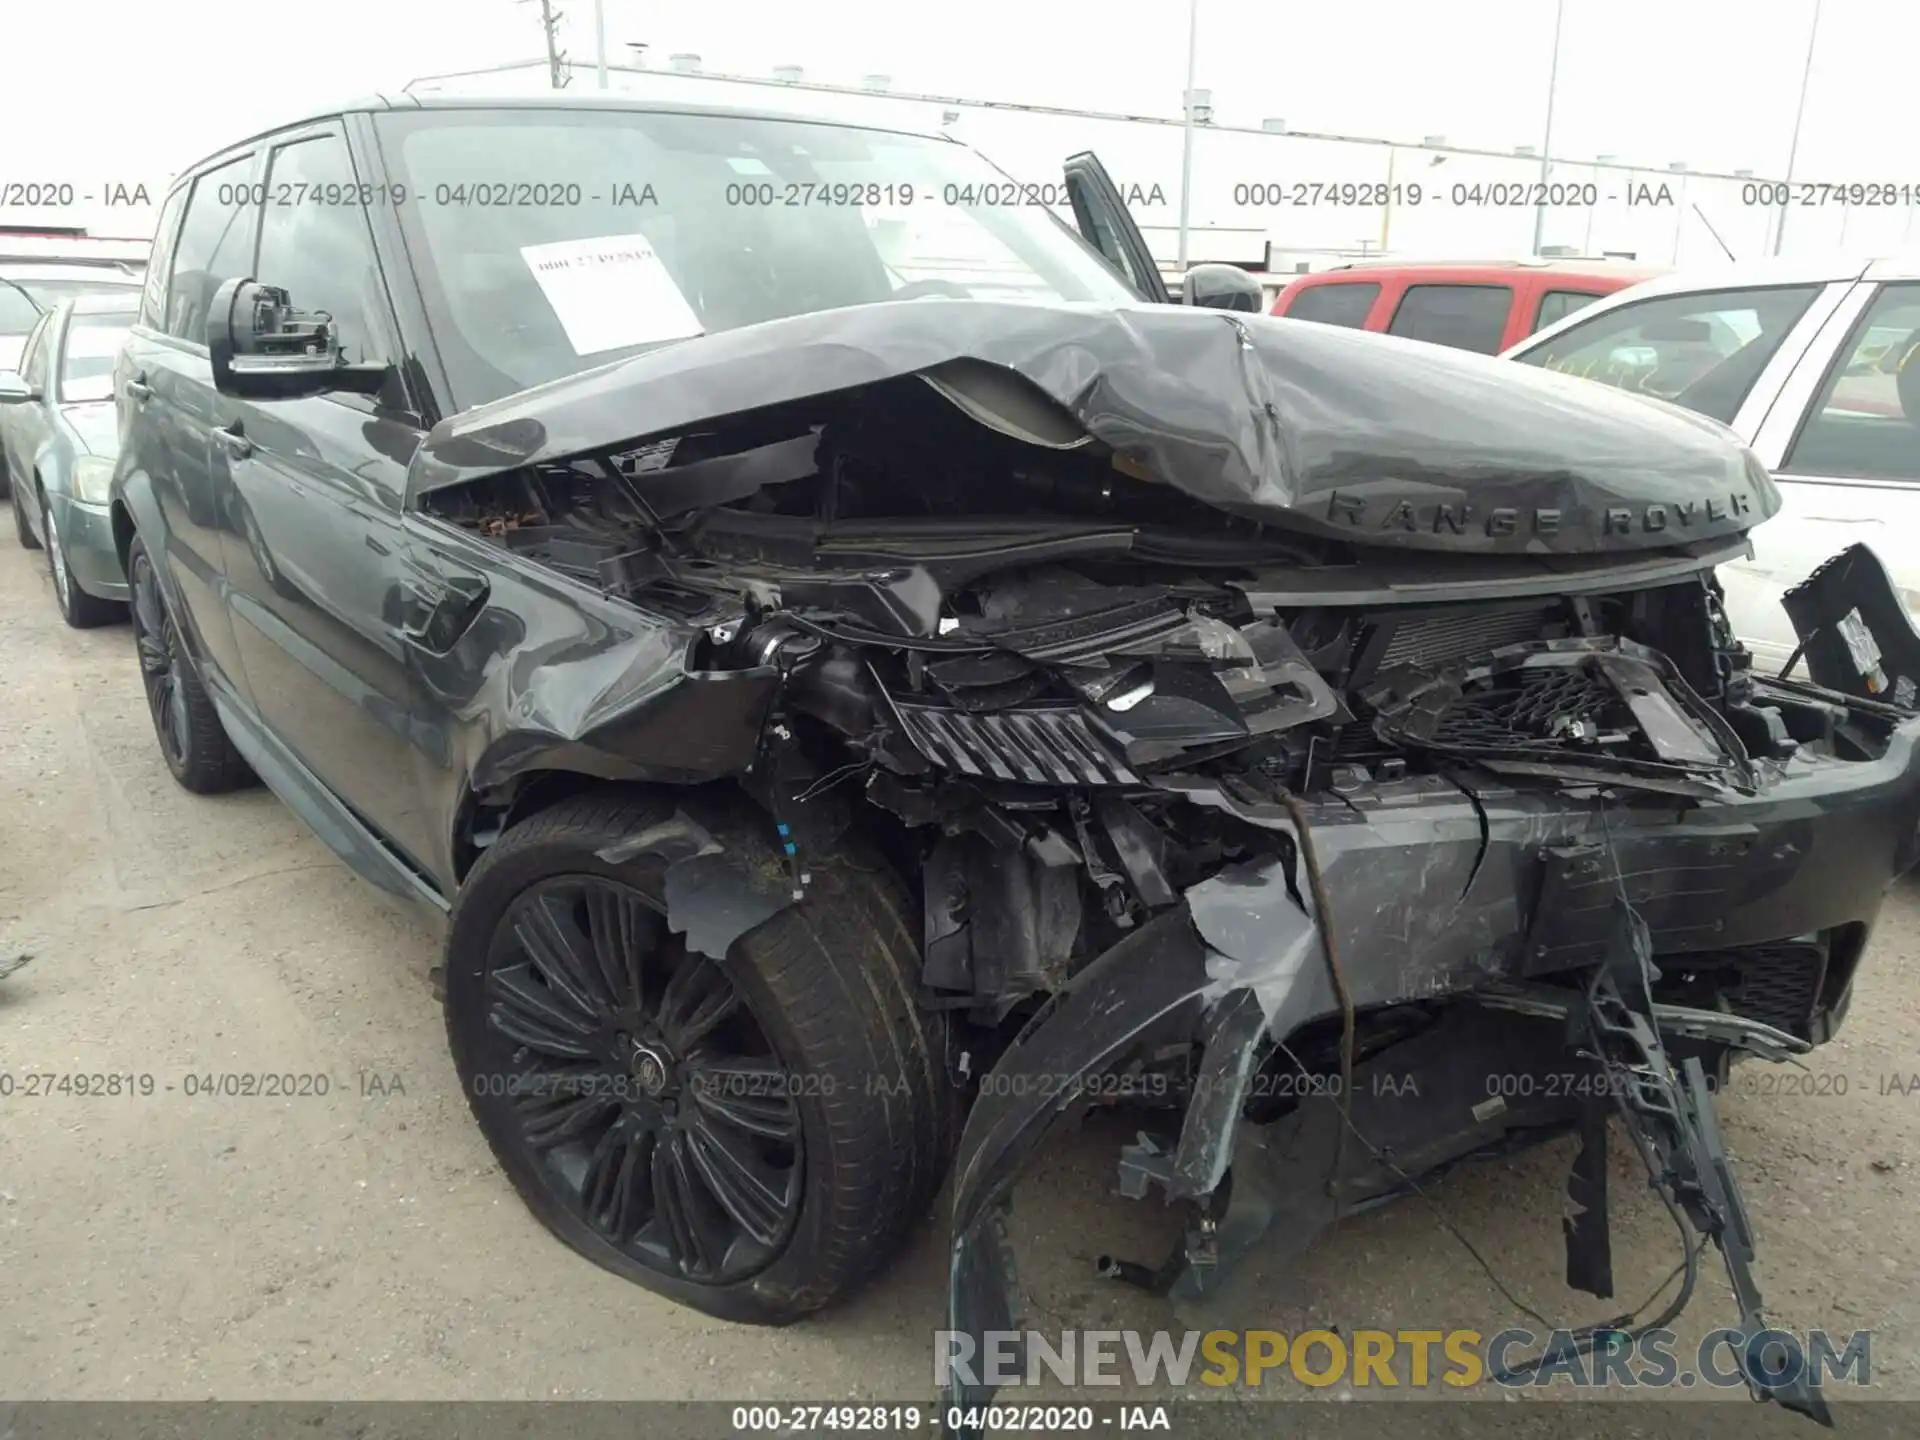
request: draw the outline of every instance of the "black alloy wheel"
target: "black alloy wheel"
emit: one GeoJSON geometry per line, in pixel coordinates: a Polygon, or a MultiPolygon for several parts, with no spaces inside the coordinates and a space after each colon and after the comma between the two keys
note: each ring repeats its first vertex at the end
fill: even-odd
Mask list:
{"type": "Polygon", "coordinates": [[[481,1062],[508,1096],[523,1146],[576,1217],[640,1263],[670,1275],[721,1286],[744,1279],[764,1267],[788,1236],[799,1208],[803,1153],[798,1110],[770,1041],[735,985],[712,959],[690,952],[640,891],[607,877],[566,874],[523,890],[499,927],[485,985],[492,1054],[481,1062]]]}
{"type": "Polygon", "coordinates": [[[162,589],[155,566],[142,541],[136,538],[128,551],[125,566],[129,581],[131,626],[149,708],[162,756],[175,779],[185,788],[199,794],[223,793],[252,783],[255,775],[230,741],[184,645],[162,589]]]}
{"type": "Polygon", "coordinates": [[[143,547],[131,555],[132,628],[150,712],[163,756],[176,775],[186,764],[190,750],[188,713],[183,677],[186,661],[153,566],[143,547]]]}
{"type": "Polygon", "coordinates": [[[784,873],[787,861],[768,816],[737,795],[605,785],[560,800],[510,825],[465,874],[450,915],[443,970],[448,1041],[470,1108],[507,1178],[540,1223],[575,1252],[624,1279],[731,1322],[784,1325],[844,1299],[896,1253],[936,1192],[958,1130],[959,1104],[945,1016],[917,1005],[919,915],[908,888],[866,840],[852,833],[810,849],[804,897],[733,939],[721,960],[690,949],[668,914],[670,862],[654,849],[633,850],[635,836],[702,833],[752,873],[784,873]]]}

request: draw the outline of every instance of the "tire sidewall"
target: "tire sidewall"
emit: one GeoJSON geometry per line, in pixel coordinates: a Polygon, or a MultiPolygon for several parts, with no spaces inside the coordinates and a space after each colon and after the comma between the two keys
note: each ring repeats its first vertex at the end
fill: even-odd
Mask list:
{"type": "Polygon", "coordinates": [[[534,1213],[572,1248],[613,1272],[723,1318],[762,1322],[796,1319],[813,1305],[786,1313],[804,1293],[806,1258],[821,1246],[829,1209],[834,1172],[832,1134],[825,1108],[853,1078],[839,1075],[833,1096],[821,1093],[828,1083],[800,1052],[801,1044],[752,958],[751,932],[735,942],[720,965],[753,1013],[785,1073],[797,1079],[795,1105],[800,1117],[803,1155],[800,1210],[782,1250],[766,1268],[742,1281],[716,1286],[686,1280],[649,1267],[604,1239],[552,1192],[543,1171],[518,1140],[509,1097],[481,1092],[475,1043],[486,1022],[485,977],[496,932],[520,892],[540,881],[571,874],[607,878],[632,887],[663,913],[665,862],[653,854],[614,864],[557,835],[509,852],[492,852],[482,858],[463,885],[450,918],[445,958],[446,1012],[450,1044],[466,1098],[508,1176],[534,1213]]]}

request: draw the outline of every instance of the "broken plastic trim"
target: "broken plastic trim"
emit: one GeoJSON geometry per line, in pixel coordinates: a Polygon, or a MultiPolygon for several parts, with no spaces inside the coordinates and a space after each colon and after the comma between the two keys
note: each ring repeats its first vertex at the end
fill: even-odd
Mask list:
{"type": "Polygon", "coordinates": [[[597,859],[617,865],[651,853],[666,862],[663,884],[669,930],[685,934],[688,950],[723,960],[734,941],[799,900],[805,891],[784,875],[751,866],[678,808],[672,818],[597,851],[597,859]]]}

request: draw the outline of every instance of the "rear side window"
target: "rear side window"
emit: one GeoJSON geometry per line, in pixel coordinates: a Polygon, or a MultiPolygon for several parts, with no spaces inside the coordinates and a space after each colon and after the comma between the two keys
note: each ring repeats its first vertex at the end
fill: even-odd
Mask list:
{"type": "Polygon", "coordinates": [[[1818,285],[1699,292],[1656,297],[1616,307],[1581,321],[1513,358],[1670,401],[1730,424],[1765,367],[1821,289],[1818,285]]]}
{"type": "Polygon", "coordinates": [[[1513,291],[1505,286],[1432,284],[1409,286],[1387,328],[1391,334],[1488,354],[1498,353],[1512,306],[1513,291]]]}
{"type": "Polygon", "coordinates": [[[1780,469],[1781,473],[1920,482],[1920,283],[1886,285],[1859,323],[1838,356],[1818,398],[1780,469]]]}
{"type": "Polygon", "coordinates": [[[1560,290],[1546,292],[1542,298],[1534,330],[1539,330],[1555,324],[1598,299],[1598,295],[1586,292],[1560,290]]]}
{"type": "Polygon", "coordinates": [[[1381,290],[1378,283],[1328,282],[1303,288],[1293,297],[1283,315],[1289,318],[1356,328],[1362,328],[1381,290]]]}
{"type": "Polygon", "coordinates": [[[182,185],[165,200],[148,262],[140,304],[138,323],[150,329],[163,329],[165,292],[182,212],[189,188],[182,185]]]}
{"type": "Polygon", "coordinates": [[[223,281],[251,273],[259,207],[250,203],[256,196],[249,184],[254,158],[245,156],[202,174],[195,182],[175,249],[173,267],[167,294],[166,333],[199,344],[205,344],[206,319],[213,294],[223,281]]]}

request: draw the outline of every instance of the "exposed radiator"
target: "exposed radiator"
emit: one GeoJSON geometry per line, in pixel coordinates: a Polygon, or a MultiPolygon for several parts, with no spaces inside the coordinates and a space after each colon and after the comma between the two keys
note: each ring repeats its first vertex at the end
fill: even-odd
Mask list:
{"type": "Polygon", "coordinates": [[[1416,665],[1427,669],[1477,657],[1502,646],[1543,639],[1551,621],[1551,612],[1543,607],[1501,612],[1475,611],[1380,621],[1394,628],[1376,668],[1383,670],[1402,665],[1416,665]]]}

